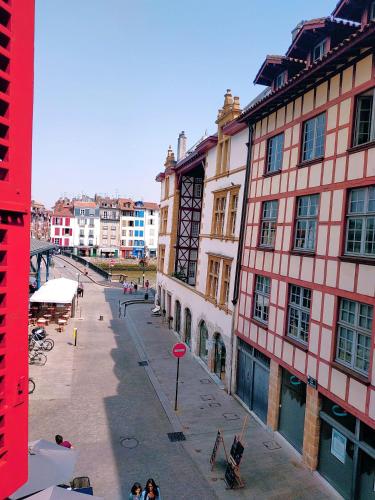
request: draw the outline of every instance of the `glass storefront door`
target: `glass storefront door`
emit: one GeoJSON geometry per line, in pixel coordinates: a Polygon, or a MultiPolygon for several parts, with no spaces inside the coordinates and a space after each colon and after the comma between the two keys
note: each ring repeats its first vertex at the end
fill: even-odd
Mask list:
{"type": "Polygon", "coordinates": [[[321,432],[318,470],[346,500],[375,500],[375,431],[345,410],[327,398],[323,398],[322,410],[320,414],[321,420],[321,432]]]}
{"type": "Polygon", "coordinates": [[[279,432],[300,452],[302,452],[303,442],[305,413],[306,395],[306,384],[295,376],[284,369],[282,378],[281,399],[281,404],[279,420],[279,432]]]}

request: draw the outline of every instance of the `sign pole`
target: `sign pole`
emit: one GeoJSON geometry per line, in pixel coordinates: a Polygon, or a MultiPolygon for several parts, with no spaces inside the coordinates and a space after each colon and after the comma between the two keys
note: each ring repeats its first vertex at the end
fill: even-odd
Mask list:
{"type": "Polygon", "coordinates": [[[177,361],[177,365],[176,382],[175,399],[175,405],[174,410],[177,411],[178,403],[177,405],[178,397],[178,390],[179,372],[179,365],[180,359],[178,356],[177,361]]]}

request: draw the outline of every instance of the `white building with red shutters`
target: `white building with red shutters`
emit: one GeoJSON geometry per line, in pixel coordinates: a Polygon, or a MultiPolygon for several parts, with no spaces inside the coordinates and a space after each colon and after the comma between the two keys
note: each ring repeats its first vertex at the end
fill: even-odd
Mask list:
{"type": "Polygon", "coordinates": [[[51,242],[57,245],[62,248],[67,249],[72,249],[74,246],[74,220],[73,207],[69,204],[67,205],[61,204],[56,205],[51,218],[50,235],[51,242]]]}

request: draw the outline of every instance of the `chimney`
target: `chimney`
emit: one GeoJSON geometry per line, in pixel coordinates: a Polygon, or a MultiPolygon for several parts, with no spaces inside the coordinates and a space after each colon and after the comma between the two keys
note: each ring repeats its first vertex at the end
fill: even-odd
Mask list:
{"type": "Polygon", "coordinates": [[[305,22],[304,20],[301,20],[297,25],[292,31],[292,41],[294,41],[294,40],[298,34],[300,30],[305,22]]]}
{"type": "Polygon", "coordinates": [[[177,152],[177,161],[181,160],[185,155],[186,154],[187,146],[187,138],[184,131],[182,131],[179,135],[178,139],[177,152]]]}

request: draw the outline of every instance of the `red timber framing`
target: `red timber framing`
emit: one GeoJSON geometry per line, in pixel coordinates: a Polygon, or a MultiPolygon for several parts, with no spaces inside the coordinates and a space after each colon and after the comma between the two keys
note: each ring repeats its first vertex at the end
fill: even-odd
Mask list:
{"type": "Polygon", "coordinates": [[[202,163],[186,174],[181,174],[179,179],[180,199],[178,229],[176,249],[175,276],[190,285],[194,286],[196,282],[197,263],[198,259],[199,239],[202,204],[204,173],[204,169],[202,163]]]}
{"type": "Polygon", "coordinates": [[[31,194],[31,149],[32,127],[33,76],[34,20],[34,0],[16,0],[8,1],[0,0],[0,203],[0,498],[6,498],[22,485],[27,479],[28,445],[28,360],[27,337],[28,313],[29,240],[31,194]]]}
{"type": "Polygon", "coordinates": [[[279,92],[274,92],[242,115],[254,127],[247,220],[240,278],[240,294],[236,334],[241,338],[305,382],[309,375],[317,380],[318,391],[374,429],[375,423],[375,263],[374,258],[362,259],[344,255],[348,198],[351,188],[375,186],[375,141],[353,148],[353,140],[357,95],[375,87],[374,24],[360,29],[357,34],[315,66],[303,72],[279,92]],[[373,306],[373,314],[368,375],[362,375],[336,362],[338,312],[342,298],[373,306]],[[311,301],[308,343],[304,344],[287,336],[289,288],[292,284],[311,289],[311,301]],[[309,253],[294,249],[297,202],[299,196],[319,195],[315,246],[309,253]],[[324,156],[310,162],[301,162],[304,121],[326,112],[324,156]],[[275,243],[273,248],[260,248],[260,231],[263,202],[278,201],[275,243]],[[266,326],[253,318],[256,275],[270,277],[269,317],[266,326]],[[283,158],[281,170],[267,175],[267,145],[270,138],[284,132],[283,158]],[[336,55],[337,68],[333,72],[333,60],[336,55]],[[302,91],[303,81],[308,82],[307,90],[302,91]],[[310,72],[316,75],[315,85],[310,72]]]}

